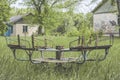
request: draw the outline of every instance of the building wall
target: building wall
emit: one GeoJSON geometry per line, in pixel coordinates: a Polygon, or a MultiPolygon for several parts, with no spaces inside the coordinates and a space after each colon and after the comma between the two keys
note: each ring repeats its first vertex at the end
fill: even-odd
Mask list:
{"type": "Polygon", "coordinates": [[[13,33],[11,33],[11,36],[16,36],[16,24],[14,24],[13,27],[13,33]]]}
{"type": "Polygon", "coordinates": [[[17,36],[19,34],[21,36],[31,36],[32,34],[37,32],[38,28],[38,26],[36,25],[22,24],[14,24],[13,27],[13,34],[12,32],[11,36],[17,36]],[[27,33],[23,33],[23,26],[28,26],[28,32],[27,33]]]}
{"type": "Polygon", "coordinates": [[[117,17],[116,13],[103,13],[99,14],[94,14],[93,19],[94,30],[97,31],[101,30],[106,33],[112,32],[116,32],[117,31],[116,28],[115,28],[118,23],[117,22],[117,17]]]}

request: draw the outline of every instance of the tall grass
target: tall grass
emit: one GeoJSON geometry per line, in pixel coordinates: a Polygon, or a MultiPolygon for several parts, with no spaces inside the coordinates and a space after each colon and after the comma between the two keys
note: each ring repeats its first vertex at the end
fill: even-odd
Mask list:
{"type": "MultiPolygon", "coordinates": [[[[77,64],[68,63],[63,65],[63,67],[58,67],[54,64],[33,64],[29,62],[22,62],[14,60],[13,56],[11,51],[6,45],[5,39],[2,37],[0,37],[0,80],[120,80],[120,45],[120,40],[119,38],[115,38],[115,40],[114,44],[110,50],[110,51],[106,59],[107,60],[105,60],[101,62],[96,61],[94,62],[87,62],[81,65],[77,64]]],[[[62,45],[66,47],[68,47],[68,45],[69,41],[73,40],[76,38],[58,37],[51,37],[54,39],[55,45],[62,45]]]]}

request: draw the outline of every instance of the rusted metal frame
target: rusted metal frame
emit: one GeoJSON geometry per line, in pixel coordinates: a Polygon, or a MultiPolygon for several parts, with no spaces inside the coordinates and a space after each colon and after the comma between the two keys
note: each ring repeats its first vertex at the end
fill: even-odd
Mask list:
{"type": "Polygon", "coordinates": [[[96,59],[86,59],[86,61],[102,61],[106,59],[107,55],[109,52],[109,48],[105,48],[105,54],[102,58],[96,59]]]}
{"type": "MultiPolygon", "coordinates": [[[[37,63],[32,60],[32,53],[33,53],[33,51],[36,49],[33,47],[33,48],[19,48],[24,50],[26,50],[27,54],[29,55],[29,59],[32,63],[37,63]]],[[[82,63],[84,63],[86,59],[86,52],[88,51],[86,49],[81,49],[82,50],[82,54],[84,59],[82,63]]],[[[105,56],[101,59],[100,60],[104,60],[106,58],[106,55],[108,54],[108,50],[109,48],[107,48],[105,49],[105,52],[106,53],[105,56]]],[[[15,53],[17,48],[16,48],[13,50],[14,56],[16,58],[16,53],[15,53]]],[[[84,38],[82,38],[82,41],[81,44],[82,44],[82,46],[84,46],[84,38]]],[[[25,61],[25,60],[20,60],[20,61],[25,61]]],[[[78,42],[79,44],[80,42],[78,42]]],[[[80,61],[79,63],[81,63],[80,61]]],[[[97,42],[97,39],[96,42],[97,42]]],[[[18,42],[19,43],[19,41],[18,42]]],[[[77,39],[78,40],[78,39],[77,39]]],[[[34,43],[33,43],[34,44],[34,43]]],[[[33,46],[34,46],[34,45],[33,46]]],[[[78,51],[79,51],[79,50],[78,51]]],[[[60,57],[60,56],[59,56],[60,57]]],[[[40,62],[39,62],[40,63],[40,62]]]]}
{"type": "MultiPolygon", "coordinates": [[[[32,50],[25,50],[29,57],[29,61],[34,64],[36,64],[36,62],[32,59],[32,55],[34,51],[32,50]]],[[[40,62],[39,61],[39,63],[40,63],[40,62]]]]}
{"type": "Polygon", "coordinates": [[[84,47],[89,45],[88,44],[92,42],[91,38],[91,36],[89,41],[86,45],[85,43],[85,39],[83,35],[80,39],[80,35],[78,38],[78,39],[75,40],[70,42],[69,44],[69,48],[71,48],[72,43],[78,41],[78,46],[84,47]],[[81,41],[80,42],[80,40],[81,40],[81,41]]]}
{"type": "MultiPolygon", "coordinates": [[[[34,51],[38,51],[38,49],[34,48],[26,48],[24,49],[27,54],[29,58],[29,61],[33,64],[37,64],[42,63],[42,62],[34,60],[33,58],[32,60],[32,56],[34,52],[34,51]]],[[[42,58],[43,57],[39,58],[42,59],[42,58]]]]}
{"type": "Polygon", "coordinates": [[[20,37],[21,36],[17,35],[18,39],[18,44],[20,47],[20,37]]]}
{"type": "Polygon", "coordinates": [[[86,55],[86,59],[87,61],[89,54],[94,50],[87,50],[86,55]]]}
{"type": "MultiPolygon", "coordinates": [[[[52,47],[53,47],[53,41],[49,39],[46,39],[46,38],[44,40],[42,40],[44,42],[44,46],[43,46],[44,48],[47,48],[48,47],[48,41],[51,41],[52,44],[52,47]]],[[[35,48],[35,42],[36,40],[41,40],[41,39],[38,39],[34,37],[34,35],[32,35],[32,47],[35,48]]],[[[42,47],[42,46],[41,47],[42,47]]]]}
{"type": "Polygon", "coordinates": [[[113,45],[114,41],[114,35],[112,33],[109,35],[109,39],[107,36],[107,38],[103,38],[103,39],[98,38],[98,35],[96,35],[96,38],[92,40],[90,36],[90,38],[87,44],[89,46],[88,44],[90,44],[94,41],[95,41],[95,45],[93,46],[98,46],[98,43],[104,41],[109,40],[109,44],[112,45],[113,45]]]}
{"type": "MultiPolygon", "coordinates": [[[[84,36],[82,36],[81,40],[81,44],[80,47],[81,45],[81,49],[77,51],[81,51],[82,56],[83,60],[84,61],[79,61],[80,55],[79,57],[76,61],[77,64],[83,64],[86,60],[86,52],[88,51],[82,48],[85,46],[85,40],[84,36]],[[78,61],[77,62],[77,60],[78,60],[78,61]]],[[[78,39],[78,44],[80,44],[80,37],[78,39]]]]}
{"type": "Polygon", "coordinates": [[[35,64],[41,63],[42,62],[37,62],[32,59],[32,56],[34,52],[34,50],[26,49],[28,50],[25,50],[29,58],[28,60],[32,63],[35,64]]]}
{"type": "Polygon", "coordinates": [[[35,48],[34,43],[34,35],[32,35],[32,48],[35,48]]]}
{"type": "Polygon", "coordinates": [[[60,51],[63,49],[63,46],[56,46],[56,50],[60,50],[58,51],[56,51],[56,59],[60,60],[62,56],[62,52],[64,51],[60,51]]]}
{"type": "Polygon", "coordinates": [[[96,36],[95,45],[96,46],[98,46],[98,36],[96,36]]]}
{"type": "Polygon", "coordinates": [[[92,43],[92,40],[93,42],[91,35],[88,42],[87,41],[87,46],[90,46],[88,45],[92,43]]]}
{"type": "Polygon", "coordinates": [[[11,49],[13,53],[14,59],[16,59],[18,61],[29,61],[29,59],[27,59],[17,58],[16,53],[17,55],[16,50],[18,49],[13,48],[15,49],[11,49]]]}
{"type": "Polygon", "coordinates": [[[79,47],[71,47],[70,50],[72,51],[76,51],[89,50],[96,50],[109,48],[113,45],[106,45],[104,46],[93,46],[89,47],[89,46],[84,47],[80,46],[81,47],[77,46],[79,47]]]}
{"type": "Polygon", "coordinates": [[[52,48],[54,44],[55,45],[54,41],[49,39],[45,38],[45,41],[44,41],[46,48],[48,45],[47,41],[51,41],[52,45],[52,48]]]}
{"type": "Polygon", "coordinates": [[[30,42],[28,40],[20,39],[21,40],[27,42],[27,43],[29,46],[30,49],[30,42]]]}
{"type": "Polygon", "coordinates": [[[97,44],[98,46],[98,42],[100,42],[104,41],[109,40],[109,44],[112,45],[113,45],[114,41],[114,36],[115,35],[111,34],[110,33],[109,38],[98,39],[98,36],[96,36],[96,38],[95,42],[96,40],[95,44],[96,42],[95,46],[97,44]]]}
{"type": "MultiPolygon", "coordinates": [[[[86,59],[87,50],[85,49],[83,49],[82,52],[83,61],[82,62],[78,61],[79,62],[75,61],[77,62],[75,63],[82,64],[86,61],[96,61],[96,59],[86,59]]],[[[29,60],[34,64],[42,63],[40,61],[36,61],[32,60],[33,49],[31,52],[31,50],[27,50],[29,51],[27,52],[29,56],[29,60]]],[[[101,61],[105,59],[107,54],[108,54],[108,53],[107,49],[109,48],[107,48],[105,49],[106,53],[105,56],[101,59],[98,60],[101,61]]],[[[61,57],[61,55],[59,55],[55,57],[57,58],[55,59],[60,59],[61,57]]],[[[65,51],[62,50],[58,50],[58,51],[56,50],[57,53],[59,51],[60,53],[65,51]]],[[[58,62],[58,64],[59,64],[59,63],[58,62]]],[[[60,65],[61,65],[61,64],[60,63],[60,65]]]]}
{"type": "MultiPolygon", "coordinates": [[[[64,51],[60,50],[64,48],[61,46],[56,46],[56,50],[53,52],[56,52],[56,58],[57,60],[61,60],[62,52],[64,51]]],[[[33,52],[30,51],[32,50],[28,50],[26,51],[29,57],[30,62],[34,64],[42,63],[44,62],[33,60],[32,57],[33,52]]],[[[43,56],[43,52],[45,51],[40,51],[41,53],[41,58],[39,59],[43,59],[44,57],[43,56]]],[[[63,64],[60,63],[55,63],[60,66],[61,65],[63,64]]],[[[46,52],[46,49],[45,50],[46,52]]]]}
{"type": "Polygon", "coordinates": [[[71,47],[72,43],[78,41],[78,45],[80,45],[80,39],[81,39],[79,35],[78,39],[74,40],[70,42],[69,43],[69,49],[71,47]]]}
{"type": "MultiPolygon", "coordinates": [[[[27,42],[30,47],[30,42],[26,40],[22,39],[20,39],[20,36],[18,35],[16,36],[18,37],[17,40],[15,40],[9,39],[10,40],[17,42],[19,43],[16,45],[21,46],[21,40],[26,42],[27,42]]],[[[8,43],[8,39],[8,38],[6,37],[5,36],[7,45],[13,45],[8,43]]]]}
{"type": "Polygon", "coordinates": [[[43,51],[40,51],[42,60],[44,57],[43,53],[44,55],[43,51]]]}
{"type": "Polygon", "coordinates": [[[81,53],[85,53],[84,54],[83,56],[86,62],[87,61],[98,61],[96,60],[101,61],[105,59],[106,59],[106,57],[108,53],[109,49],[111,46],[112,45],[109,45],[105,46],[101,47],[103,46],[99,47],[100,46],[89,47],[80,47],[80,49],[75,48],[77,49],[72,49],[74,50],[81,51],[85,51],[81,53]],[[103,58],[99,59],[87,59],[88,54],[92,51],[95,50],[101,50],[99,49],[104,49],[105,51],[105,56],[104,54],[103,58]],[[88,53],[88,51],[89,51],[89,52],[88,53]]]}
{"type": "Polygon", "coordinates": [[[86,56],[87,50],[83,50],[81,51],[82,53],[81,52],[83,60],[81,61],[79,60],[80,56],[79,57],[76,61],[77,64],[81,64],[85,63],[86,59],[86,56]]]}
{"type": "Polygon", "coordinates": [[[5,36],[6,42],[8,46],[9,42],[8,43],[9,40],[13,41],[18,42],[17,40],[11,39],[10,38],[5,36]]]}
{"type": "MultiPolygon", "coordinates": [[[[23,59],[17,58],[16,53],[17,55],[16,50],[20,49],[19,50],[31,49],[30,48],[22,47],[20,41],[20,40],[28,42],[29,46],[30,46],[30,45],[29,41],[21,39],[20,38],[19,34],[18,36],[17,34],[18,40],[18,48],[16,45],[14,48],[14,44],[12,48],[11,46],[10,48],[12,51],[15,59],[19,61],[29,61],[29,59],[23,59]]],[[[12,44],[11,43],[11,45],[12,45],[12,44]]]]}
{"type": "MultiPolygon", "coordinates": [[[[63,49],[63,46],[56,46],[56,49],[61,51],[56,51],[56,58],[57,60],[61,60],[62,54],[63,52],[60,50],[63,49]]],[[[62,66],[62,63],[56,63],[57,66],[62,66]]]]}
{"type": "Polygon", "coordinates": [[[114,43],[114,35],[112,34],[110,34],[110,44],[113,45],[114,43]]]}

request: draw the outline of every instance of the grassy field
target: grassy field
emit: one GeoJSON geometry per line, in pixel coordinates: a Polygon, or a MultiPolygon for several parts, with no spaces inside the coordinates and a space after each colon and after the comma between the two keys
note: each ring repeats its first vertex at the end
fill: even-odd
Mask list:
{"type": "MultiPolygon", "coordinates": [[[[33,64],[29,62],[22,62],[15,60],[14,59],[12,53],[8,47],[7,48],[6,43],[4,37],[0,37],[0,80],[120,80],[120,40],[119,38],[115,38],[114,44],[110,50],[110,51],[106,59],[106,60],[99,62],[98,61],[92,62],[85,62],[85,63],[80,65],[76,64],[65,64],[64,63],[65,67],[56,67],[56,65],[54,64],[33,64]]],[[[53,40],[54,38],[55,45],[61,45],[61,44],[66,47],[68,47],[68,45],[69,41],[73,40],[73,38],[61,37],[52,37],[53,40]]]]}

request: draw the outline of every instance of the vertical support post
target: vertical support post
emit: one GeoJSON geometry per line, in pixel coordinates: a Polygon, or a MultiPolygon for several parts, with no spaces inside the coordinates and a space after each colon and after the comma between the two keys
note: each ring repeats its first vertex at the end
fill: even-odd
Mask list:
{"type": "Polygon", "coordinates": [[[91,44],[92,40],[92,37],[90,36],[89,44],[91,44]]]}
{"type": "Polygon", "coordinates": [[[32,46],[34,49],[34,35],[32,35],[32,46]]]}
{"type": "MultiPolygon", "coordinates": [[[[61,59],[62,53],[61,51],[56,51],[56,59],[59,60],[61,59]]],[[[63,46],[56,46],[56,49],[59,50],[63,49],[63,46]]]]}
{"type": "Polygon", "coordinates": [[[44,40],[45,48],[47,48],[47,39],[45,38],[44,40]]]}
{"type": "MultiPolygon", "coordinates": [[[[119,28],[119,37],[120,37],[120,28],[119,28]]],[[[120,26],[119,26],[120,27],[120,26]]]]}
{"type": "Polygon", "coordinates": [[[82,36],[81,46],[84,46],[84,36],[82,36]]]}
{"type": "Polygon", "coordinates": [[[80,35],[78,38],[78,45],[80,45],[80,35]]]}
{"type": "Polygon", "coordinates": [[[98,45],[98,36],[96,35],[95,47],[96,46],[98,45]]]}
{"type": "Polygon", "coordinates": [[[20,47],[20,37],[21,36],[17,35],[18,39],[18,44],[20,47]]]}
{"type": "Polygon", "coordinates": [[[114,41],[114,34],[110,34],[110,44],[113,45],[114,41]]]}
{"type": "MultiPolygon", "coordinates": [[[[57,60],[61,60],[62,52],[60,51],[56,51],[56,58],[57,60]]],[[[56,50],[60,50],[63,49],[63,46],[56,46],[56,50]]],[[[60,67],[61,66],[63,65],[60,63],[56,63],[56,65],[60,67]]]]}

